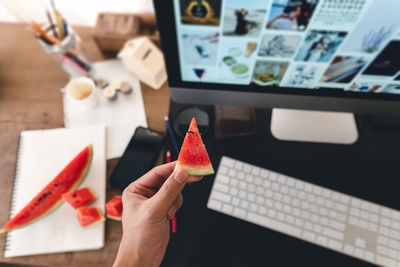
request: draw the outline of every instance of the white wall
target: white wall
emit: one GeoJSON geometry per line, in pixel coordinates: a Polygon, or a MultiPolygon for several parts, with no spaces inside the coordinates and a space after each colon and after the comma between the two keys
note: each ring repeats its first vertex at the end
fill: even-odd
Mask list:
{"type": "MultiPolygon", "coordinates": [[[[54,0],[56,7],[66,19],[70,23],[76,25],[81,25],[94,26],[99,12],[124,12],[128,13],[153,12],[153,7],[152,0],[54,0]]],[[[13,22],[28,22],[32,20],[40,23],[47,22],[46,9],[50,9],[50,0],[0,0],[0,21],[13,22]]]]}

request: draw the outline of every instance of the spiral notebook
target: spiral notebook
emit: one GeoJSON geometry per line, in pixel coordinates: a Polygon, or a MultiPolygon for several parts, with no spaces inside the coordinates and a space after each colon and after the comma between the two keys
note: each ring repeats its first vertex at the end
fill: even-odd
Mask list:
{"type": "MultiPolygon", "coordinates": [[[[93,157],[89,171],[80,188],[89,186],[95,193],[98,198],[92,205],[100,208],[104,211],[106,183],[106,155],[105,140],[106,136],[105,127],[100,126],[78,128],[23,131],[20,136],[18,156],[10,209],[10,218],[20,210],[45,186],[82,150],[89,144],[93,144],[93,157]]],[[[64,202],[53,212],[39,220],[25,227],[7,233],[4,249],[4,257],[10,257],[61,252],[98,249],[104,246],[104,221],[83,230],[78,222],[76,210],[64,202]]]]}

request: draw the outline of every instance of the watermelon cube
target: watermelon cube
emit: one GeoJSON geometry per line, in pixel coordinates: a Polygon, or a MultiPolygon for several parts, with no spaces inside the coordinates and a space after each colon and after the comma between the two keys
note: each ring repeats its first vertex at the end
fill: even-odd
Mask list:
{"type": "Polygon", "coordinates": [[[97,198],[89,188],[86,187],[72,192],[67,192],[62,195],[65,201],[69,203],[72,207],[76,209],[86,205],[92,202],[97,198]]]}
{"type": "Polygon", "coordinates": [[[106,204],[107,218],[113,219],[116,220],[121,221],[122,217],[123,206],[122,203],[122,197],[120,196],[116,196],[113,198],[108,202],[106,204]]]}
{"type": "Polygon", "coordinates": [[[99,208],[93,207],[81,207],[77,209],[78,214],[77,214],[80,225],[84,228],[85,228],[94,224],[105,220],[102,212],[99,208]]]}

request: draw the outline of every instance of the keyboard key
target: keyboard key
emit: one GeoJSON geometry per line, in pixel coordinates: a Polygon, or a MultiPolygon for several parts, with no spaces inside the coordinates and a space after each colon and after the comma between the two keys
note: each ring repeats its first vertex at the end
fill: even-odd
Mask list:
{"type": "Polygon", "coordinates": [[[316,239],[316,242],[319,244],[323,246],[327,246],[328,240],[329,239],[324,236],[318,235],[316,239]]]}
{"type": "Polygon", "coordinates": [[[222,175],[218,174],[217,177],[218,182],[227,183],[229,183],[229,177],[225,175],[222,175]]]}
{"type": "Polygon", "coordinates": [[[344,239],[344,235],[343,232],[341,232],[325,227],[324,226],[323,233],[323,234],[327,236],[338,240],[342,240],[344,239]]]}
{"type": "Polygon", "coordinates": [[[235,169],[229,169],[228,174],[230,177],[235,177],[237,172],[236,171],[235,169]]]}
{"type": "Polygon", "coordinates": [[[234,208],[230,205],[225,203],[222,208],[222,211],[228,213],[228,214],[232,213],[233,209],[234,208]]]}
{"type": "Polygon", "coordinates": [[[247,184],[245,182],[241,181],[239,183],[239,188],[245,190],[247,186],[247,184]]]}
{"type": "Polygon", "coordinates": [[[255,212],[258,210],[258,206],[256,204],[252,203],[250,203],[249,208],[250,211],[255,212]]]}
{"type": "Polygon", "coordinates": [[[220,191],[224,193],[228,193],[229,189],[229,186],[226,184],[215,182],[214,185],[214,189],[220,191]]]}
{"type": "Polygon", "coordinates": [[[272,198],[273,196],[273,191],[268,189],[267,189],[264,194],[265,197],[268,198],[272,198]]]}
{"type": "Polygon", "coordinates": [[[354,253],[355,256],[359,258],[362,258],[364,254],[364,251],[363,250],[359,248],[355,248],[354,253]]]}
{"type": "Polygon", "coordinates": [[[268,178],[268,176],[269,172],[266,170],[261,170],[260,176],[263,178],[268,178]]]}
{"type": "Polygon", "coordinates": [[[337,221],[332,220],[329,222],[329,226],[335,229],[342,231],[344,231],[346,226],[344,226],[346,225],[342,223],[337,221]]]}
{"type": "Polygon", "coordinates": [[[269,179],[272,181],[276,181],[278,176],[278,174],[274,172],[270,171],[269,175],[269,179]]]}
{"type": "Polygon", "coordinates": [[[220,166],[218,169],[218,173],[221,174],[226,174],[228,170],[225,166],[220,166]]]}
{"type": "Polygon", "coordinates": [[[254,179],[253,175],[249,174],[247,174],[245,179],[247,180],[245,181],[252,184],[254,180],[254,179]]]}
{"type": "Polygon", "coordinates": [[[284,175],[279,175],[278,178],[278,182],[282,184],[285,184],[286,182],[286,176],[284,175]]]}
{"type": "Polygon", "coordinates": [[[369,251],[365,251],[364,255],[364,259],[368,261],[373,262],[374,260],[374,253],[369,251]]]}
{"type": "Polygon", "coordinates": [[[329,239],[328,243],[328,247],[333,248],[331,249],[341,251],[342,249],[342,245],[343,247],[342,243],[333,239],[329,239]]]}
{"type": "Polygon", "coordinates": [[[239,179],[232,178],[234,179],[230,179],[230,185],[233,187],[237,187],[239,181],[237,180],[239,179]]]}
{"type": "Polygon", "coordinates": [[[246,212],[247,214],[246,210],[239,208],[236,207],[233,212],[233,215],[238,217],[241,218],[245,218],[246,216],[246,212]]]}
{"type": "Polygon", "coordinates": [[[347,244],[345,244],[344,247],[344,252],[351,255],[354,255],[354,246],[347,244]]]}
{"type": "Polygon", "coordinates": [[[263,187],[258,186],[256,189],[256,194],[261,195],[263,195],[265,190],[264,189],[263,187]]]}
{"type": "Polygon", "coordinates": [[[229,203],[231,199],[231,196],[227,194],[216,191],[213,191],[212,196],[214,199],[229,203]]]}
{"type": "Polygon", "coordinates": [[[240,180],[244,180],[245,176],[245,173],[241,172],[242,171],[239,171],[236,177],[240,180]]]}
{"type": "Polygon", "coordinates": [[[365,248],[366,246],[366,241],[364,239],[360,238],[355,238],[355,246],[362,248],[365,248]]]}
{"type": "Polygon", "coordinates": [[[271,207],[269,208],[273,207],[273,202],[274,204],[273,200],[269,199],[266,199],[265,202],[267,207],[271,207]]]}
{"type": "Polygon", "coordinates": [[[262,185],[262,179],[258,177],[257,176],[254,180],[254,184],[257,185],[262,185]]]}
{"type": "Polygon", "coordinates": [[[262,215],[266,215],[267,211],[267,209],[263,206],[259,206],[258,210],[258,214],[259,213],[262,215]]]}
{"type": "Polygon", "coordinates": [[[256,199],[256,203],[260,205],[263,205],[265,200],[264,197],[260,196],[257,196],[256,199]]]}
{"type": "Polygon", "coordinates": [[[252,172],[253,175],[258,176],[260,173],[260,168],[258,167],[253,167],[252,172]]]}
{"type": "Polygon", "coordinates": [[[208,205],[208,208],[216,210],[221,210],[222,204],[221,202],[213,199],[209,199],[208,203],[207,207],[208,205]]]}
{"type": "Polygon", "coordinates": [[[295,217],[291,216],[292,215],[287,215],[286,218],[286,222],[290,224],[294,224],[295,222],[295,217]]]}
{"type": "Polygon", "coordinates": [[[255,202],[256,196],[254,193],[248,193],[247,196],[247,200],[251,202],[255,202]]]}
{"type": "Polygon", "coordinates": [[[234,167],[236,168],[234,169],[241,170],[243,167],[243,163],[239,161],[235,161],[234,167]]]}
{"type": "Polygon", "coordinates": [[[246,218],[250,221],[260,225],[265,226],[274,230],[298,237],[301,233],[301,229],[297,227],[281,222],[264,217],[254,213],[249,212],[246,218]]]}
{"type": "Polygon", "coordinates": [[[317,236],[313,233],[308,231],[303,231],[302,233],[302,237],[306,240],[311,242],[315,242],[314,241],[316,237],[317,236]]]}
{"type": "Polygon", "coordinates": [[[222,157],[221,162],[222,165],[225,165],[229,167],[234,167],[234,160],[230,158],[226,157],[222,157]]]}
{"type": "Polygon", "coordinates": [[[239,195],[238,196],[243,199],[245,199],[247,195],[246,191],[242,190],[239,190],[239,195]]]}
{"type": "Polygon", "coordinates": [[[288,214],[291,212],[291,207],[288,205],[284,205],[283,207],[283,211],[288,214]]]}
{"type": "Polygon", "coordinates": [[[285,214],[281,212],[277,212],[277,219],[281,221],[284,221],[285,219],[285,214]]]}
{"type": "Polygon", "coordinates": [[[282,194],[276,192],[275,194],[274,192],[274,199],[277,201],[281,201],[282,199],[282,194]]]}
{"type": "Polygon", "coordinates": [[[248,187],[248,191],[254,193],[256,190],[256,186],[253,184],[249,184],[248,187]]]}
{"type": "Polygon", "coordinates": [[[278,211],[282,209],[282,204],[279,202],[274,202],[274,209],[278,210],[278,211]]]}
{"type": "Polygon", "coordinates": [[[240,202],[240,199],[236,197],[235,196],[232,200],[232,205],[238,206],[240,202]]]}
{"type": "Polygon", "coordinates": [[[303,227],[304,222],[305,221],[299,218],[296,218],[295,221],[296,226],[301,227],[303,227]]]}
{"type": "Polygon", "coordinates": [[[240,207],[244,209],[247,209],[248,208],[250,203],[247,201],[246,200],[242,200],[240,203],[240,207]]]}
{"type": "Polygon", "coordinates": [[[267,209],[267,213],[268,217],[274,218],[276,214],[276,211],[272,209],[269,209],[268,211],[267,209]]]}
{"type": "Polygon", "coordinates": [[[268,180],[264,180],[263,183],[263,187],[265,188],[269,188],[271,186],[271,182],[268,180]]]}
{"type": "Polygon", "coordinates": [[[292,199],[290,199],[292,198],[287,195],[285,195],[284,194],[283,199],[282,201],[287,204],[290,204],[292,199]]]}
{"type": "Polygon", "coordinates": [[[231,189],[230,187],[229,193],[230,195],[235,196],[238,194],[238,189],[233,187],[231,189]]]}
{"type": "Polygon", "coordinates": [[[247,173],[251,172],[251,168],[252,170],[251,165],[244,163],[243,167],[243,171],[247,172],[247,173]]]}

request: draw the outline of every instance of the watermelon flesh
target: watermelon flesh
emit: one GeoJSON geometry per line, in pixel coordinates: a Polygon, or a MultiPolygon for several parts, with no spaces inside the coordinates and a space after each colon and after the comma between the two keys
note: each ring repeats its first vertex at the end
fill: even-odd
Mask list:
{"type": "Polygon", "coordinates": [[[93,192],[89,188],[85,187],[75,191],[65,193],[62,195],[65,201],[71,205],[74,209],[84,206],[92,202],[96,199],[96,197],[93,192]]]}
{"type": "Polygon", "coordinates": [[[122,204],[122,197],[120,196],[116,196],[113,198],[108,202],[106,204],[107,218],[108,218],[120,221],[122,218],[123,205],[122,204]]]}
{"type": "Polygon", "coordinates": [[[93,207],[82,207],[77,209],[78,213],[79,214],[77,214],[80,225],[84,228],[85,228],[94,224],[98,222],[103,221],[105,220],[103,214],[99,208],[93,207]]]}
{"type": "Polygon", "coordinates": [[[4,233],[27,225],[45,216],[57,208],[63,201],[62,195],[67,192],[72,191],[81,183],[86,176],[90,166],[93,152],[92,144],[82,150],[48,185],[44,188],[19,212],[0,230],[0,233],[4,233]]]}
{"type": "Polygon", "coordinates": [[[214,174],[214,170],[211,163],[209,156],[200,135],[195,118],[193,118],[189,127],[189,129],[186,135],[179,154],[177,163],[175,169],[184,169],[191,176],[204,176],[214,174]]]}

